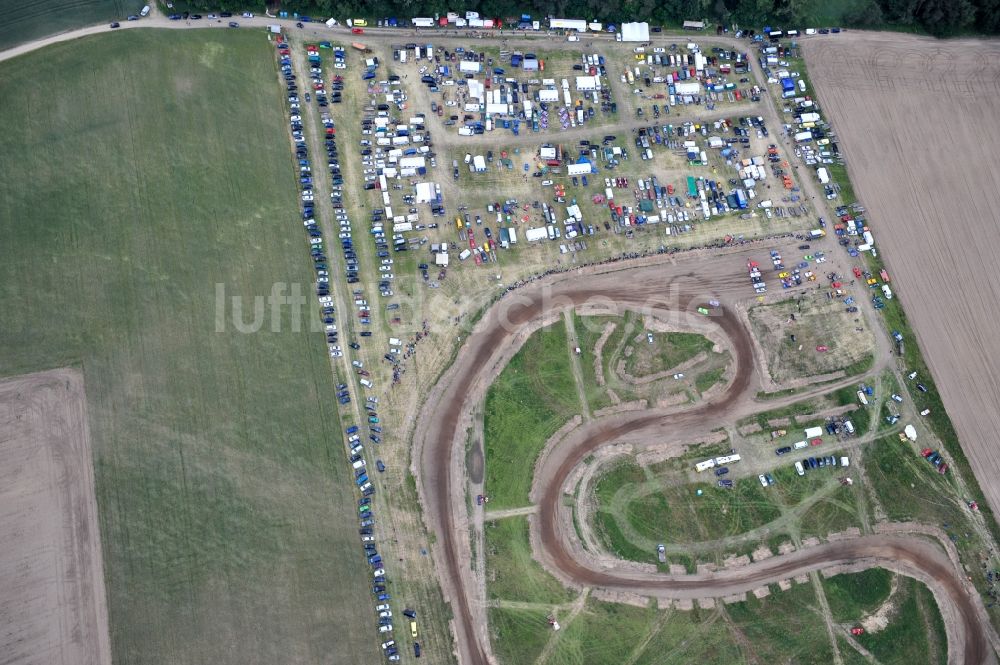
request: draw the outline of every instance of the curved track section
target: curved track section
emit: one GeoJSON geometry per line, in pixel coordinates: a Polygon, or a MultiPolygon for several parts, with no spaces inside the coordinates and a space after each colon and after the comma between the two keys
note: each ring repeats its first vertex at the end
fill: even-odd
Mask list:
{"type": "MultiPolygon", "coordinates": [[[[489,385],[531,333],[549,323],[566,308],[594,305],[613,311],[634,310],[669,316],[671,312],[687,312],[713,297],[729,305],[748,296],[749,288],[744,271],[745,259],[733,252],[702,257],[696,265],[685,259],[654,257],[645,264],[611,264],[546,277],[507,295],[489,309],[461,348],[455,361],[428,396],[416,425],[414,463],[419,466],[419,489],[429,530],[438,536],[434,548],[445,594],[452,604],[459,662],[471,665],[491,664],[485,609],[474,588],[470,569],[464,474],[465,439],[475,407],[480,404],[489,385]]],[[[986,636],[984,609],[969,593],[943,549],[929,540],[899,535],[874,535],[830,543],[758,562],[744,568],[705,575],[673,576],[607,568],[588,562],[564,527],[572,522],[561,506],[563,487],[577,465],[595,449],[614,442],[655,438],[657,434],[706,426],[749,402],[756,386],[751,336],[729,306],[713,319],[731,342],[737,371],[728,388],[714,400],[691,410],[615,414],[586,424],[546,452],[535,473],[533,496],[540,504],[539,518],[532,522],[532,538],[542,563],[567,584],[593,586],[665,598],[719,597],[744,592],[775,581],[834,566],[849,566],[859,569],[882,566],[919,579],[930,586],[944,614],[950,616],[949,662],[973,664],[996,662],[986,636]]]]}

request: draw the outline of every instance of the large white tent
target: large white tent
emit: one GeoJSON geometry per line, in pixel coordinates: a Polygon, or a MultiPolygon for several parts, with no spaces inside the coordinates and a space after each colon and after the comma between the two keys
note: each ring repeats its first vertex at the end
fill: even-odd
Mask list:
{"type": "Polygon", "coordinates": [[[649,25],[645,22],[637,22],[633,23],[624,23],[621,27],[622,42],[648,42],[650,38],[649,35],[649,25]]]}

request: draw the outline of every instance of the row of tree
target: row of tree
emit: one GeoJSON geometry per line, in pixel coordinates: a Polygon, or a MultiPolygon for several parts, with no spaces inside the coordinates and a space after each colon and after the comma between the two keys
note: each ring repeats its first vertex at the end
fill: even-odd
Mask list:
{"type": "MultiPolygon", "coordinates": [[[[473,9],[488,17],[511,17],[526,13],[538,19],[548,16],[578,17],[607,23],[628,20],[644,20],[661,25],[677,25],[685,19],[704,19],[724,25],[758,28],[767,25],[802,28],[812,23],[813,2],[786,0],[624,0],[609,4],[602,0],[482,0],[471,8],[445,0],[285,0],[275,9],[321,16],[407,17],[444,15],[448,11],[473,9]]],[[[843,17],[844,27],[910,29],[940,36],[974,32],[993,34],[1000,32],[1000,0],[848,0],[843,17]]],[[[189,0],[188,6],[205,11],[243,8],[247,2],[221,0],[189,0]]]]}

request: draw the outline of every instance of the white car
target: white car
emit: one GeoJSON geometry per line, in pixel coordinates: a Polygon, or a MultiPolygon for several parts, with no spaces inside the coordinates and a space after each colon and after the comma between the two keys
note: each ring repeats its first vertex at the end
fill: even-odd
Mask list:
{"type": "Polygon", "coordinates": [[[352,365],[357,368],[362,368],[364,367],[363,362],[362,362],[358,360],[354,360],[353,362],[352,360],[352,365]]]}
{"type": "Polygon", "coordinates": [[[378,577],[376,576],[381,576],[385,575],[385,570],[382,568],[378,568],[380,569],[376,569],[373,573],[373,576],[378,577]]]}
{"type": "Polygon", "coordinates": [[[381,644],[381,649],[382,647],[384,651],[385,650],[395,645],[395,641],[393,640],[389,640],[381,644]]]}
{"type": "Polygon", "coordinates": [[[389,604],[380,604],[375,607],[375,611],[379,612],[391,609],[389,604]]]}
{"type": "Polygon", "coordinates": [[[250,12],[244,12],[242,15],[243,18],[253,18],[254,15],[250,12]]]}
{"type": "Polygon", "coordinates": [[[903,399],[900,395],[896,394],[892,394],[890,398],[899,403],[903,403],[903,399]]]}
{"type": "Polygon", "coordinates": [[[389,266],[383,265],[379,267],[379,271],[382,272],[389,272],[393,269],[389,266]]]}
{"type": "Polygon", "coordinates": [[[346,64],[344,64],[344,63],[339,61],[334,63],[334,68],[337,69],[346,69],[346,64]]]}
{"type": "Polygon", "coordinates": [[[678,380],[684,378],[684,374],[682,373],[678,373],[673,375],[673,378],[678,380]]]}
{"type": "Polygon", "coordinates": [[[322,305],[326,306],[327,305],[333,305],[333,300],[332,296],[322,296],[318,298],[318,302],[322,305]]]}
{"type": "Polygon", "coordinates": [[[394,629],[391,623],[389,624],[381,625],[378,629],[380,633],[385,633],[390,632],[394,629]]]}
{"type": "Polygon", "coordinates": [[[759,474],[758,478],[763,487],[767,487],[769,484],[768,480],[764,474],[759,474]]]}
{"type": "Polygon", "coordinates": [[[303,194],[301,198],[303,202],[312,202],[314,201],[314,197],[310,194],[303,194]]]}
{"type": "Polygon", "coordinates": [[[385,611],[379,612],[378,616],[380,617],[378,618],[391,618],[392,614],[391,610],[387,610],[385,611]]]}

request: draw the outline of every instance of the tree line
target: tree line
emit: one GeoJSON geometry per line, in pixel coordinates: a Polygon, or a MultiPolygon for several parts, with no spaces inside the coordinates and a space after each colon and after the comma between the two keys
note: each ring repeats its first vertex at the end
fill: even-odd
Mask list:
{"type": "MultiPolygon", "coordinates": [[[[705,20],[710,24],[755,29],[768,25],[785,28],[830,27],[813,24],[812,13],[816,3],[791,0],[625,0],[612,3],[601,0],[483,0],[470,8],[445,0],[285,0],[272,9],[319,16],[383,18],[393,16],[399,18],[442,15],[449,11],[477,10],[484,17],[514,18],[524,13],[544,22],[546,16],[555,16],[616,23],[624,21],[645,20],[655,25],[678,26],[683,20],[705,20]]],[[[1000,30],[1000,0],[840,0],[846,3],[841,27],[913,30],[939,36],[973,33],[997,34],[1000,30]]],[[[243,9],[247,3],[212,0],[189,0],[188,8],[205,11],[243,9]]]]}

